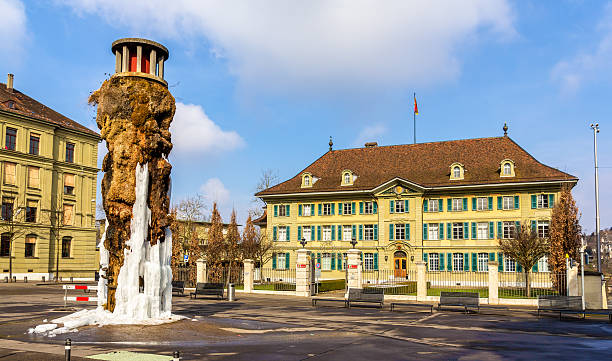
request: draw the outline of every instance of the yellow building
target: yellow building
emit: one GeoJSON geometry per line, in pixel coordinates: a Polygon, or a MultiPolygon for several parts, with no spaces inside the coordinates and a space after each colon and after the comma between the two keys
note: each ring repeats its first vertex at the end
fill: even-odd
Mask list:
{"type": "MultiPolygon", "coordinates": [[[[323,279],[344,278],[345,256],[353,238],[357,243],[355,247],[363,251],[364,270],[393,270],[398,277],[415,268],[415,261],[425,260],[429,271],[486,271],[488,260],[500,261],[500,271],[521,271],[520,267],[497,251],[498,239],[511,237],[519,223],[527,222],[543,236],[547,236],[552,209],[563,184],[575,185],[578,178],[540,163],[505,134],[503,137],[473,139],[392,146],[378,146],[374,142],[360,148],[329,151],[294,177],[257,194],[267,205],[266,233],[276,242],[275,254],[269,268],[295,267],[296,249],[301,248],[300,240],[305,240],[321,268],[323,279]]],[[[547,261],[543,258],[533,270],[547,271],[547,261]]]]}
{"type": "Polygon", "coordinates": [[[60,114],[13,88],[12,74],[5,85],[0,82],[0,159],[2,212],[0,222],[0,278],[8,277],[12,267],[12,274],[19,279],[52,279],[57,272],[61,278],[92,279],[97,268],[95,215],[97,167],[97,147],[100,137],[97,133],[60,114]]]}

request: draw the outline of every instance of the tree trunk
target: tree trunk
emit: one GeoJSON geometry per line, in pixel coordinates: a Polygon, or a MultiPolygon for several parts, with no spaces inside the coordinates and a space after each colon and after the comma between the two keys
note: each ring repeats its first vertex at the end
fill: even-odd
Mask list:
{"type": "Polygon", "coordinates": [[[526,291],[526,296],[527,298],[531,297],[531,290],[530,279],[529,275],[530,273],[528,269],[526,267],[525,273],[526,291]]]}

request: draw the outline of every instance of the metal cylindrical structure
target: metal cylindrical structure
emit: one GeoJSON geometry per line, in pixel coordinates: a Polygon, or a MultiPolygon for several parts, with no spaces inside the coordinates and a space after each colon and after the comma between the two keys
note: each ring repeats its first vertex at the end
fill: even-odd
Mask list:
{"type": "Polygon", "coordinates": [[[595,192],[596,230],[595,229],[596,237],[596,243],[597,251],[596,249],[597,263],[597,271],[601,273],[601,254],[600,231],[599,203],[599,193],[598,170],[597,142],[597,133],[599,133],[599,125],[598,123],[590,125],[594,133],[594,156],[595,178],[595,192]]]}
{"type": "Polygon", "coordinates": [[[174,351],[173,356],[173,361],[180,361],[180,352],[178,351],[174,351]]]}
{"type": "Polygon", "coordinates": [[[69,337],[65,342],[65,361],[70,361],[71,355],[71,340],[69,337]]]}
{"type": "Polygon", "coordinates": [[[228,288],[228,301],[235,301],[235,284],[233,283],[229,283],[228,288]]]}

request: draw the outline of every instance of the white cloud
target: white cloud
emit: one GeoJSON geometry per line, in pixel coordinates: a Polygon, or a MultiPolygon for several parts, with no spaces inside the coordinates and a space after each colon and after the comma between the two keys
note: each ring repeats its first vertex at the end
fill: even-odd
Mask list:
{"type": "Polygon", "coordinates": [[[124,26],[147,36],[166,38],[205,37],[214,56],[226,58],[233,74],[237,75],[241,85],[254,91],[283,91],[337,89],[369,89],[375,87],[402,87],[432,84],[454,78],[461,72],[457,50],[486,32],[502,40],[514,35],[512,10],[506,0],[421,1],[329,0],[295,1],[239,1],[159,0],[137,1],[113,0],[62,0],[77,12],[101,16],[111,24],[124,26]]]}
{"type": "Polygon", "coordinates": [[[210,203],[217,202],[218,204],[227,206],[227,204],[230,200],[230,192],[225,187],[221,180],[217,178],[209,178],[205,183],[200,186],[200,192],[210,203]]]}
{"type": "Polygon", "coordinates": [[[218,152],[231,150],[242,147],[245,143],[238,133],[234,131],[224,131],[207,116],[201,106],[192,104],[185,104],[178,102],[176,105],[176,112],[170,129],[172,136],[173,148],[173,152],[182,153],[218,152]]]}
{"type": "Polygon", "coordinates": [[[551,73],[551,77],[554,81],[558,82],[562,93],[568,94],[572,94],[580,90],[584,83],[598,79],[612,71],[610,60],[612,56],[612,3],[608,3],[604,9],[602,18],[597,26],[600,36],[597,44],[592,50],[581,52],[567,59],[563,59],[553,66],[551,73]]]}
{"type": "Polygon", "coordinates": [[[374,124],[376,125],[367,126],[359,133],[357,137],[353,143],[353,146],[360,147],[364,146],[365,142],[375,142],[373,141],[379,142],[381,136],[386,133],[387,129],[384,125],[380,124],[374,124]]]}
{"type": "Polygon", "coordinates": [[[23,42],[26,36],[26,18],[25,7],[21,1],[17,0],[0,0],[0,39],[2,39],[2,50],[4,55],[3,58],[8,57],[7,54],[13,53],[12,58],[17,54],[21,53],[23,42]]]}

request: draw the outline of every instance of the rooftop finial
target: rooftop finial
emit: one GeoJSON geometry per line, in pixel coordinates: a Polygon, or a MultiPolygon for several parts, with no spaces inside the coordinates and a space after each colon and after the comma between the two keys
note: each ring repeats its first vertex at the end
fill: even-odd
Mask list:
{"type": "Polygon", "coordinates": [[[330,136],[329,145],[329,151],[332,151],[333,149],[333,145],[332,136],[330,136]]]}
{"type": "Polygon", "coordinates": [[[507,136],[508,127],[506,122],[505,121],[503,129],[504,133],[504,136],[507,136]]]}

